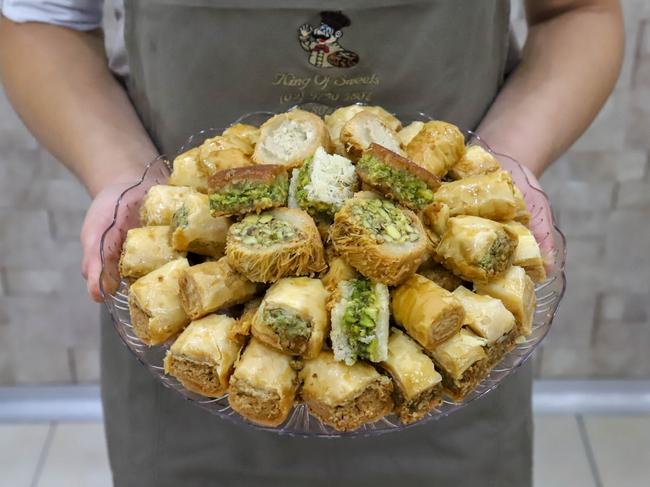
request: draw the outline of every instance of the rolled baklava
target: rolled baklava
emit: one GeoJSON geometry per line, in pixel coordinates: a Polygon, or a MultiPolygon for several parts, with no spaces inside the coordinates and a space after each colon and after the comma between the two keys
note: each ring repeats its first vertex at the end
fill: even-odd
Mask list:
{"type": "Polygon", "coordinates": [[[437,263],[432,259],[428,261],[419,268],[416,273],[432,281],[441,287],[451,292],[463,283],[462,279],[441,265],[437,263]]]}
{"type": "Polygon", "coordinates": [[[347,122],[360,112],[364,111],[369,112],[378,117],[384,125],[393,131],[398,131],[401,127],[401,122],[394,116],[381,107],[377,106],[366,106],[356,104],[338,108],[331,114],[324,117],[325,123],[329,131],[333,146],[335,152],[340,155],[347,155],[345,148],[340,139],[342,129],[347,122]]]}
{"type": "Polygon", "coordinates": [[[338,155],[328,155],[320,146],[311,158],[307,159],[301,168],[293,170],[289,193],[289,207],[299,207],[308,212],[312,217],[330,221],[333,216],[343,205],[346,200],[352,197],[358,186],[358,182],[354,166],[349,159],[338,155]]]}
{"type": "Polygon", "coordinates": [[[373,362],[379,362],[387,359],[387,346],[390,314],[389,309],[389,292],[386,285],[361,278],[339,282],[331,301],[331,319],[332,329],[330,337],[336,359],[352,365],[359,359],[366,359],[373,362]]]}
{"type": "Polygon", "coordinates": [[[433,202],[434,192],[439,186],[440,182],[438,178],[421,167],[385,148],[373,143],[365,150],[356,165],[357,173],[363,182],[377,192],[413,210],[419,210],[433,202]]]}
{"type": "Polygon", "coordinates": [[[188,389],[196,393],[209,397],[218,397],[224,394],[228,387],[228,382],[243,343],[243,339],[232,339],[231,332],[237,321],[227,315],[211,314],[199,320],[192,321],[179,336],[167,352],[164,361],[164,367],[165,373],[174,376],[188,389]]]}
{"type": "Polygon", "coordinates": [[[240,123],[236,123],[227,128],[222,134],[225,137],[238,137],[246,140],[253,148],[259,139],[260,133],[260,129],[252,125],[240,123]]]}
{"type": "Polygon", "coordinates": [[[324,147],[326,151],[330,149],[330,141],[329,134],[323,120],[315,114],[297,109],[288,112],[276,115],[263,124],[260,128],[259,139],[255,147],[253,159],[256,164],[268,164],[281,165],[287,167],[300,167],[306,159],[312,156],[318,147],[324,147]]]}
{"type": "Polygon", "coordinates": [[[262,298],[255,298],[244,303],[244,309],[240,317],[231,330],[231,337],[235,338],[249,336],[252,325],[253,319],[262,301],[262,298]]]}
{"type": "Polygon", "coordinates": [[[431,355],[435,361],[437,370],[441,373],[443,380],[443,385],[447,394],[456,401],[462,401],[467,394],[474,390],[479,383],[486,377],[490,370],[487,355],[484,349],[487,341],[466,328],[462,328],[459,332],[449,339],[431,350],[431,355]]]}
{"type": "Polygon", "coordinates": [[[309,411],[324,423],[339,431],[350,431],[358,428],[364,424],[376,421],[388,414],[393,408],[392,392],[393,384],[389,378],[380,374],[370,364],[358,362],[350,366],[336,360],[331,351],[322,351],[315,359],[307,360],[299,375],[302,384],[301,398],[309,406],[309,411]]]}
{"type": "Polygon", "coordinates": [[[227,230],[231,222],[227,217],[212,217],[210,210],[209,198],[206,194],[194,193],[186,197],[182,205],[174,214],[169,232],[169,238],[173,247],[178,250],[191,252],[215,258],[221,258],[224,254],[227,230]]]}
{"type": "Polygon", "coordinates": [[[198,165],[200,170],[206,175],[210,177],[219,171],[227,169],[249,166],[253,164],[251,158],[253,151],[253,145],[246,138],[237,136],[232,134],[228,135],[223,134],[205,140],[199,148],[199,154],[198,165]]]}
{"type": "Polygon", "coordinates": [[[182,273],[180,279],[180,297],[183,308],[188,316],[195,319],[217,310],[245,302],[253,297],[258,289],[258,285],[252,282],[231,267],[226,257],[223,257],[217,261],[210,261],[187,268],[182,273]]]}
{"type": "Polygon", "coordinates": [[[364,151],[373,143],[380,145],[391,151],[400,155],[405,155],[396,132],[385,124],[381,117],[368,111],[361,111],[350,119],[341,129],[340,140],[348,156],[354,160],[359,159],[364,151]]]}
{"type": "Polygon", "coordinates": [[[362,192],[346,202],[342,209],[335,216],[334,223],[330,228],[330,236],[335,249],[345,260],[367,278],[390,285],[397,285],[413,274],[424,260],[429,247],[427,236],[418,217],[408,209],[399,208],[390,200],[378,198],[373,192],[362,192]]]}
{"type": "Polygon", "coordinates": [[[457,216],[449,219],[445,230],[435,251],[435,257],[446,267],[465,280],[477,282],[486,282],[504,273],[511,264],[517,248],[518,239],[515,233],[503,224],[483,218],[472,216],[457,216]]]}
{"type": "Polygon", "coordinates": [[[442,398],[442,377],[436,370],[432,360],[425,354],[417,343],[401,331],[397,329],[392,329],[388,344],[388,357],[386,361],[382,362],[381,366],[389,372],[394,381],[394,393],[395,411],[405,425],[419,420],[440,403],[442,398]]]}
{"type": "Polygon", "coordinates": [[[168,180],[168,184],[172,186],[191,187],[197,191],[203,193],[207,193],[208,185],[208,174],[201,170],[199,163],[199,157],[200,151],[197,146],[177,156],[173,162],[173,170],[168,180]]]}
{"type": "Polygon", "coordinates": [[[531,215],[527,207],[526,202],[522,193],[516,185],[513,185],[515,204],[516,208],[515,213],[513,220],[518,222],[524,225],[528,225],[531,219],[531,215]]]}
{"type": "Polygon", "coordinates": [[[517,202],[515,198],[515,190],[510,173],[500,170],[489,174],[474,176],[443,184],[439,187],[434,196],[434,201],[448,205],[450,216],[465,215],[476,216],[503,222],[513,220],[517,211],[517,202]]]}
{"type": "Polygon", "coordinates": [[[403,147],[407,147],[414,137],[422,130],[424,126],[424,122],[420,121],[414,121],[407,126],[403,128],[397,132],[398,137],[403,147]]]}
{"type": "Polygon", "coordinates": [[[266,426],[279,426],[287,417],[293,406],[298,381],[296,372],[292,367],[292,357],[265,345],[253,337],[242,354],[230,379],[229,394],[229,401],[231,408],[253,423],[266,426]]]}
{"type": "Polygon", "coordinates": [[[511,266],[503,275],[487,283],[474,283],[475,291],[480,294],[488,295],[501,300],[507,309],[514,315],[521,334],[528,337],[532,332],[532,327],[536,303],[535,291],[533,282],[522,267],[515,266],[511,266]]]}
{"type": "Polygon", "coordinates": [[[299,355],[305,358],[314,358],[320,351],[327,334],[329,325],[329,319],[326,307],[326,301],[328,294],[320,280],[304,277],[282,278],[272,285],[267,291],[252,321],[252,333],[257,339],[274,348],[291,355],[299,355]]]}
{"type": "Polygon", "coordinates": [[[332,293],[337,287],[339,283],[344,280],[351,280],[359,277],[359,273],[340,256],[332,256],[328,262],[328,271],[320,278],[328,292],[332,293]]]}
{"type": "Polygon", "coordinates": [[[523,267],[532,280],[537,283],[543,283],[546,279],[546,275],[544,263],[538,243],[530,230],[524,225],[518,222],[513,221],[505,225],[516,234],[518,238],[518,243],[516,251],[513,258],[513,265],[523,267]]]}
{"type": "Polygon", "coordinates": [[[256,282],[273,282],[285,276],[298,276],[309,275],[322,271],[326,268],[323,245],[317,228],[312,218],[305,212],[298,209],[279,208],[257,215],[248,215],[241,222],[231,225],[228,232],[226,254],[231,265],[249,279],[256,282]]]}
{"type": "Polygon", "coordinates": [[[185,198],[196,191],[189,187],[158,185],[153,185],[147,192],[142,202],[140,209],[140,221],[143,226],[166,225],[170,225],[174,214],[182,205],[185,198]]]}
{"type": "Polygon", "coordinates": [[[500,170],[501,166],[495,157],[489,152],[479,145],[468,146],[460,159],[449,171],[449,176],[454,179],[462,179],[472,176],[485,175],[500,170]]]}
{"type": "Polygon", "coordinates": [[[121,278],[139,278],[171,261],[185,256],[185,252],[175,250],[168,242],[169,226],[148,226],[150,227],[134,228],[129,230],[122,248],[119,264],[119,270],[121,278]]]}
{"type": "Polygon", "coordinates": [[[464,153],[465,143],[463,134],[455,125],[440,121],[425,122],[418,132],[410,141],[406,147],[406,153],[408,158],[431,173],[440,178],[444,177],[450,168],[455,165],[464,153]]]}
{"type": "Polygon", "coordinates": [[[392,291],[391,307],[393,316],[398,325],[404,328],[408,334],[429,351],[458,332],[463,324],[464,316],[464,310],[461,304],[451,293],[425,277],[415,274],[400,286],[392,291]]]}
{"type": "Polygon", "coordinates": [[[148,345],[157,345],[161,344],[182,330],[191,321],[182,306],[180,297],[179,282],[183,271],[189,267],[187,259],[181,258],[170,262],[140,278],[131,285],[128,292],[128,301],[132,327],[135,333],[141,341],[148,345]]]}
{"type": "Polygon", "coordinates": [[[279,165],[258,165],[260,166],[240,167],[219,171],[212,176],[209,181],[209,195],[210,209],[213,216],[219,216],[240,215],[252,212],[258,213],[263,210],[286,205],[289,185],[286,169],[279,165]]]}

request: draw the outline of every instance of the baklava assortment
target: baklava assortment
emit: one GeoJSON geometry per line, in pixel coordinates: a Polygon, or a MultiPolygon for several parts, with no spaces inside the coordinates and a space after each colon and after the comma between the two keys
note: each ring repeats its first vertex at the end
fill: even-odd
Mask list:
{"type": "Polygon", "coordinates": [[[325,118],[297,109],[274,116],[260,127],[238,123],[177,157],[167,185],[151,186],[140,207],[141,227],[127,232],[118,269],[129,286],[128,299],[133,331],[148,346],[165,345],[164,371],[194,393],[211,398],[227,395],[232,409],[252,423],[276,428],[286,420],[295,404],[304,403],[312,414],[337,431],[350,431],[392,413],[405,425],[422,419],[446,398],[462,402],[518,342],[531,333],[536,302],[534,285],[547,279],[540,249],[527,225],[530,218],[521,194],[495,158],[479,145],[467,145],[460,129],[444,121],[411,122],[408,126],[380,107],[354,105],[337,109],[325,118]]]}

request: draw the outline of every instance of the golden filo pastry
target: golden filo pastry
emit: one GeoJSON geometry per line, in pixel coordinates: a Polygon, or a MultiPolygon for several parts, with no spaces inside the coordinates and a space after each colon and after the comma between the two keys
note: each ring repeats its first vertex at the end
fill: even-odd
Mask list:
{"type": "Polygon", "coordinates": [[[399,155],[405,155],[396,132],[389,127],[383,122],[382,118],[368,111],[361,111],[350,119],[343,127],[340,134],[340,140],[344,147],[347,155],[353,160],[359,159],[364,151],[373,143],[380,145],[399,155]]]}
{"type": "Polygon", "coordinates": [[[188,389],[198,394],[209,397],[220,397],[226,392],[231,374],[243,344],[243,338],[232,338],[231,331],[236,324],[236,320],[226,315],[212,314],[201,319],[191,322],[179,336],[167,352],[164,361],[164,373],[174,376],[188,389]]]}
{"type": "Polygon", "coordinates": [[[465,316],[463,323],[470,328],[473,332],[487,341],[487,345],[493,345],[515,328],[515,317],[504,305],[500,300],[487,295],[480,295],[473,292],[463,286],[459,286],[452,293],[462,305],[465,311],[465,316]]]}
{"type": "Polygon", "coordinates": [[[225,308],[248,301],[255,295],[258,289],[258,285],[252,282],[231,267],[225,256],[216,261],[208,261],[185,269],[181,274],[179,284],[180,297],[183,308],[188,316],[195,319],[217,310],[225,308]]]}
{"type": "Polygon", "coordinates": [[[132,326],[135,333],[142,342],[148,345],[157,345],[161,344],[182,330],[190,321],[181,304],[179,285],[180,278],[184,270],[190,267],[186,258],[181,258],[170,262],[140,278],[131,285],[128,292],[128,302],[132,326]]]}
{"type": "MultiPolygon", "coordinates": [[[[221,135],[227,138],[234,137],[238,137],[244,139],[249,143],[253,148],[259,139],[260,133],[260,129],[250,124],[236,123],[227,128],[221,135]]],[[[248,155],[252,155],[252,151],[251,153],[248,155]]]]}
{"type": "Polygon", "coordinates": [[[169,243],[169,226],[148,226],[150,227],[135,228],[128,230],[119,261],[119,270],[121,278],[139,278],[171,261],[185,256],[186,252],[175,250],[169,243]]]}
{"type": "Polygon", "coordinates": [[[472,216],[457,216],[449,219],[445,230],[435,250],[435,258],[446,267],[465,280],[476,282],[486,282],[504,273],[511,265],[518,243],[518,238],[515,233],[503,224],[483,218],[472,216]]]}
{"type": "Polygon", "coordinates": [[[292,366],[293,358],[265,345],[253,337],[245,349],[236,365],[235,370],[230,380],[228,397],[231,408],[248,420],[256,424],[267,426],[278,426],[284,422],[293,406],[298,383],[297,373],[292,366]]]}
{"type": "Polygon", "coordinates": [[[538,243],[530,230],[524,225],[518,222],[512,222],[506,223],[506,227],[518,235],[518,245],[513,260],[513,265],[523,267],[527,273],[535,283],[543,283],[546,279],[546,273],[544,263],[538,243]]]}
{"type": "Polygon", "coordinates": [[[448,291],[453,291],[464,282],[463,280],[441,265],[434,260],[430,259],[417,269],[417,274],[418,274],[432,281],[448,291]]]}
{"type": "Polygon", "coordinates": [[[474,390],[479,383],[489,372],[488,357],[484,348],[487,343],[485,339],[478,336],[467,328],[463,328],[450,338],[431,350],[431,355],[435,362],[437,370],[441,373],[446,394],[456,401],[462,401],[467,394],[474,390]]]}
{"type": "Polygon", "coordinates": [[[328,269],[326,273],[322,275],[321,280],[327,291],[331,293],[337,288],[339,282],[346,280],[350,280],[359,277],[359,275],[357,271],[341,257],[336,255],[329,258],[328,263],[328,269]]]}
{"type": "Polygon", "coordinates": [[[451,293],[425,277],[416,274],[391,292],[391,310],[396,323],[406,330],[408,334],[427,350],[433,350],[436,346],[445,341],[458,332],[463,324],[464,316],[464,310],[462,305],[451,293]]]}
{"type": "Polygon", "coordinates": [[[328,294],[320,280],[306,277],[290,277],[278,280],[267,291],[252,321],[251,332],[257,339],[274,348],[290,355],[299,355],[304,358],[312,358],[318,355],[326,338],[329,326],[329,318],[326,306],[326,302],[328,294]]]}
{"type": "Polygon", "coordinates": [[[250,335],[253,319],[262,301],[262,298],[254,298],[245,303],[243,312],[231,330],[231,337],[235,339],[238,337],[246,337],[250,335]]]}
{"type": "Polygon", "coordinates": [[[392,392],[393,384],[389,378],[380,374],[369,363],[357,362],[353,365],[348,365],[335,359],[332,351],[322,351],[316,358],[306,361],[299,375],[302,386],[300,394],[303,401],[308,405],[309,411],[324,423],[339,431],[351,431],[365,424],[376,421],[388,414],[393,408],[392,392]]]}
{"type": "Polygon", "coordinates": [[[500,170],[501,167],[497,159],[489,152],[479,145],[472,145],[467,147],[462,157],[451,168],[448,174],[453,179],[462,179],[467,177],[488,174],[500,170]]]}
{"type": "Polygon", "coordinates": [[[209,175],[199,167],[200,148],[195,147],[177,156],[173,161],[173,169],[167,183],[172,186],[180,186],[191,187],[197,191],[203,193],[207,193],[209,175]]]}
{"type": "Polygon", "coordinates": [[[231,265],[253,282],[273,282],[283,277],[312,275],[326,269],[323,246],[318,230],[312,218],[305,212],[299,209],[278,208],[258,215],[250,215],[229,228],[227,239],[226,254],[231,265]]]}
{"type": "Polygon", "coordinates": [[[533,282],[522,267],[515,266],[511,266],[503,275],[487,283],[474,283],[475,291],[480,294],[485,294],[501,300],[505,306],[515,317],[519,330],[522,335],[527,336],[532,333],[532,327],[536,303],[535,291],[533,282]]]}
{"type": "Polygon", "coordinates": [[[434,196],[434,202],[448,205],[450,216],[464,215],[477,216],[497,221],[505,222],[513,220],[517,213],[517,202],[515,196],[515,188],[510,173],[501,170],[488,174],[469,177],[452,182],[444,183],[439,187],[434,196]]]}
{"type": "Polygon", "coordinates": [[[514,191],[515,207],[516,207],[515,214],[513,220],[527,226],[529,224],[532,217],[528,209],[526,202],[522,193],[518,187],[514,184],[513,193],[514,191]]]}
{"type": "Polygon", "coordinates": [[[289,182],[286,167],[279,165],[261,165],[256,166],[232,168],[216,172],[209,180],[209,187],[208,192],[211,214],[216,217],[221,216],[241,215],[252,212],[258,213],[263,210],[271,208],[285,206],[287,202],[289,182]]]}
{"type": "Polygon", "coordinates": [[[441,403],[442,395],[442,376],[437,372],[431,359],[426,355],[418,344],[399,329],[393,328],[388,343],[388,358],[380,365],[391,374],[394,384],[394,393],[395,411],[403,424],[409,424],[419,420],[441,403]]]}
{"type": "Polygon", "coordinates": [[[226,217],[213,217],[211,213],[209,199],[207,195],[200,193],[192,193],[185,198],[182,205],[174,214],[169,230],[169,239],[174,249],[182,251],[187,251],[215,258],[219,258],[224,255],[227,231],[231,221],[226,217]]]}
{"type": "Polygon", "coordinates": [[[397,132],[398,137],[403,147],[407,147],[414,137],[421,131],[424,126],[424,122],[420,121],[414,121],[397,132]]]}
{"type": "Polygon", "coordinates": [[[174,214],[182,205],[185,198],[196,191],[193,188],[187,187],[163,185],[155,185],[150,187],[142,202],[140,209],[140,221],[142,226],[166,225],[170,225],[174,214]]]}
{"type": "Polygon", "coordinates": [[[198,167],[208,178],[221,170],[252,165],[253,144],[245,138],[233,135],[219,135],[207,139],[199,146],[198,167]]]}
{"type": "Polygon", "coordinates": [[[356,164],[357,174],[363,183],[385,197],[395,201],[404,206],[416,211],[421,209],[433,202],[435,190],[440,186],[440,180],[435,176],[426,170],[394,152],[374,143],[362,152],[363,154],[356,164]]]}
{"type": "Polygon", "coordinates": [[[450,216],[449,208],[446,204],[434,202],[425,207],[419,214],[421,221],[422,222],[428,237],[434,248],[437,246],[442,236],[445,232],[450,216]]]}
{"type": "Polygon", "coordinates": [[[418,132],[410,141],[406,147],[406,154],[408,158],[441,179],[450,170],[464,154],[465,148],[465,142],[463,134],[455,125],[440,121],[430,121],[423,124],[418,132]]]}
{"type": "Polygon", "coordinates": [[[375,281],[390,285],[398,285],[411,275],[425,259],[430,245],[424,229],[418,217],[408,209],[400,208],[389,200],[380,198],[372,192],[360,192],[346,202],[342,209],[335,215],[334,222],[330,229],[331,240],[338,254],[363,275],[375,281]]]}
{"type": "Polygon", "coordinates": [[[276,164],[291,168],[301,166],[306,159],[312,156],[318,147],[323,147],[326,151],[330,151],[330,140],[328,131],[322,119],[315,114],[298,109],[293,109],[291,111],[273,116],[260,127],[260,134],[252,157],[255,164],[276,164]]]}
{"type": "Polygon", "coordinates": [[[340,138],[343,127],[349,120],[359,113],[363,111],[369,112],[376,116],[392,131],[397,131],[401,129],[401,122],[394,116],[381,107],[377,106],[369,106],[356,104],[338,108],[331,114],[324,117],[325,123],[327,127],[332,141],[333,149],[337,154],[345,156],[348,155],[340,138]]]}

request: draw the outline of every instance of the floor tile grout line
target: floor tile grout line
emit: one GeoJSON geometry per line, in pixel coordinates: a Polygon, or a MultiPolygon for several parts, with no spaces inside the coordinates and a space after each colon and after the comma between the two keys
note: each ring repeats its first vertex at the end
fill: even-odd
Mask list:
{"type": "Polygon", "coordinates": [[[49,427],[47,435],[39,456],[30,487],[37,487],[40,480],[41,476],[48,454],[49,454],[55,431],[57,426],[57,422],[52,422],[49,427]]]}
{"type": "Polygon", "coordinates": [[[575,417],[577,423],[580,436],[590,468],[595,487],[603,487],[603,485],[593,450],[584,421],[583,415],[577,414],[575,417]]]}

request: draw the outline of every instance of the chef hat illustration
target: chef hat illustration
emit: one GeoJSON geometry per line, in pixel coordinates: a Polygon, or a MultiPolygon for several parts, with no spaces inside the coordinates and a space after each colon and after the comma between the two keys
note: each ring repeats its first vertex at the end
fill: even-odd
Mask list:
{"type": "Polygon", "coordinates": [[[351,25],[350,19],[340,11],[324,11],[320,13],[322,23],[331,27],[335,32],[340,30],[345,27],[351,25]]]}

